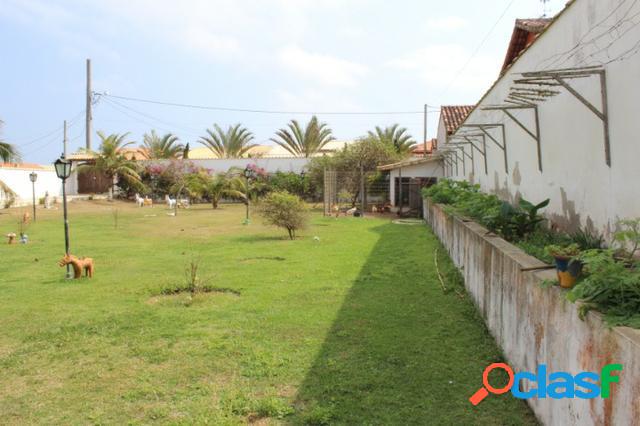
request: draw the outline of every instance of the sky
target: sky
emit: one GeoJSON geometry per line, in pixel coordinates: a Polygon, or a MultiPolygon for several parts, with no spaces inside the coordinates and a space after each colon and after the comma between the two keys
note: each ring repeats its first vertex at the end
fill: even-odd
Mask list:
{"type": "MultiPolygon", "coordinates": [[[[4,121],[0,138],[17,146],[26,162],[50,163],[62,152],[62,121],[69,120],[69,151],[84,147],[85,60],[92,58],[93,91],[107,95],[97,97],[93,115],[93,129],[109,134],[130,132],[129,139],[140,144],[145,131],[171,132],[195,148],[199,137],[216,123],[224,127],[240,122],[254,133],[256,143],[265,143],[292,118],[306,124],[313,111],[332,128],[337,140],[355,139],[375,127],[397,123],[407,128],[417,141],[423,141],[423,105],[429,104],[428,137],[435,137],[439,105],[475,104],[498,76],[516,18],[540,17],[544,11],[540,0],[239,0],[81,0],[0,0],[0,120],[4,121]],[[168,106],[120,99],[113,96],[204,106],[287,112],[281,113],[236,112],[168,106]],[[330,114],[338,112],[392,112],[400,114],[330,114]]],[[[550,0],[546,8],[551,15],[561,10],[567,0],[550,0]]],[[[93,135],[94,149],[99,143],[98,136],[93,135]]]]}

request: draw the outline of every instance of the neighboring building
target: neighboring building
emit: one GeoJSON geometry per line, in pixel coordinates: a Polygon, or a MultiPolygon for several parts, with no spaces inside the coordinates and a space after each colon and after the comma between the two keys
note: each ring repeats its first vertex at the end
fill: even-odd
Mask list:
{"type": "Polygon", "coordinates": [[[12,199],[13,206],[17,206],[32,205],[33,190],[29,175],[34,171],[37,175],[37,180],[35,184],[35,191],[36,203],[48,192],[52,198],[58,197],[61,193],[61,181],[58,179],[53,166],[45,166],[36,164],[24,163],[14,164],[16,163],[6,164],[0,163],[0,181],[12,191],[15,195],[7,194],[0,189],[0,209],[5,207],[8,201],[12,199]]]}
{"type": "MultiPolygon", "coordinates": [[[[257,145],[249,150],[245,158],[289,158],[293,157],[291,153],[279,145],[274,144],[272,145],[257,145]]],[[[327,143],[315,156],[330,155],[342,149],[349,144],[355,142],[355,140],[346,140],[336,141],[338,140],[327,143]]],[[[199,146],[191,149],[189,153],[189,159],[216,159],[217,157],[210,149],[204,146],[199,146]]]]}
{"type": "Polygon", "coordinates": [[[389,172],[389,194],[391,205],[396,208],[402,206],[422,214],[422,206],[423,198],[421,194],[421,189],[427,186],[437,183],[438,179],[444,177],[442,159],[439,155],[432,155],[424,158],[412,158],[396,163],[378,167],[378,171],[389,172]]]}
{"type": "Polygon", "coordinates": [[[415,157],[423,157],[426,155],[431,155],[437,148],[437,139],[433,138],[425,143],[417,143],[415,147],[412,151],[412,155],[415,157]]]}
{"type": "Polygon", "coordinates": [[[474,107],[473,105],[463,105],[459,106],[441,106],[440,117],[438,127],[437,141],[442,145],[448,142],[449,136],[456,132],[461,123],[465,120],[474,107]]]}
{"type": "Polygon", "coordinates": [[[519,57],[522,52],[528,48],[547,27],[552,20],[545,18],[539,18],[535,19],[517,19],[515,25],[504,62],[501,71],[501,75],[504,74],[514,61],[519,57]]]}
{"type": "MultiPolygon", "coordinates": [[[[460,135],[479,129],[478,125],[494,125],[484,128],[498,143],[486,136],[486,156],[474,149],[475,161],[465,159],[466,169],[446,167],[447,176],[457,179],[464,179],[480,184],[483,190],[494,193],[506,200],[515,201],[521,197],[537,203],[550,197],[551,203],[544,211],[553,226],[570,231],[580,227],[610,235],[619,219],[640,217],[640,145],[637,140],[640,130],[640,120],[635,119],[640,91],[638,82],[640,26],[631,17],[640,16],[640,3],[628,1],[623,8],[621,0],[573,0],[550,22],[539,23],[534,31],[521,32],[532,26],[517,21],[503,72],[448,140],[460,141],[460,135]]],[[[476,144],[482,144],[482,138],[476,138],[476,144]]]]}

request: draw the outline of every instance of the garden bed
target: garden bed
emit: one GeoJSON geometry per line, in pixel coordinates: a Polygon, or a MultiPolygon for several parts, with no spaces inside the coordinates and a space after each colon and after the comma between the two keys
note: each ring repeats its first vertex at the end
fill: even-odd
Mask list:
{"type": "Polygon", "coordinates": [[[465,285],[489,328],[515,371],[536,371],[539,364],[546,364],[549,371],[566,371],[573,374],[583,371],[599,372],[604,365],[611,363],[623,364],[624,369],[620,374],[620,383],[613,385],[611,399],[528,399],[529,404],[542,422],[548,424],[633,424],[640,416],[640,331],[625,327],[608,327],[598,312],[589,312],[583,321],[579,317],[579,306],[569,302],[559,288],[545,288],[541,283],[555,278],[555,271],[522,271],[545,266],[545,263],[527,254],[519,248],[497,236],[473,221],[459,218],[427,199],[424,204],[425,218],[448,251],[452,259],[464,275],[465,285]]]}

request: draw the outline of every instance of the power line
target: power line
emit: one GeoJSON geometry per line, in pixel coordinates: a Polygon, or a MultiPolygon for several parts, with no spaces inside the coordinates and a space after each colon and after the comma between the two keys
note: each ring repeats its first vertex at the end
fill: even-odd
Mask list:
{"type": "Polygon", "coordinates": [[[493,25],[477,47],[473,52],[467,61],[464,65],[454,76],[445,87],[439,96],[441,98],[445,95],[455,81],[457,80],[470,64],[475,57],[479,52],[491,35],[502,19],[506,14],[516,0],[511,0],[506,7],[502,13],[493,25]]]}
{"type": "Polygon", "coordinates": [[[381,111],[369,112],[357,111],[353,112],[349,111],[296,111],[276,110],[258,109],[236,108],[179,103],[153,100],[115,95],[111,94],[93,92],[96,96],[108,98],[114,98],[129,101],[177,107],[206,110],[249,113],[267,114],[314,115],[397,115],[424,114],[424,111],[381,111]]]}

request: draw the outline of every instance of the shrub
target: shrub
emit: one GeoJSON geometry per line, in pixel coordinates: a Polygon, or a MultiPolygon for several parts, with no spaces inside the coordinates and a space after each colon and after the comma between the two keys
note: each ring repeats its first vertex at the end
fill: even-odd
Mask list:
{"type": "Polygon", "coordinates": [[[277,172],[269,176],[269,184],[272,191],[279,192],[285,191],[303,198],[310,198],[311,195],[310,190],[310,179],[308,176],[299,174],[292,172],[285,172],[277,171],[277,172]]]}
{"type": "Polygon", "coordinates": [[[612,325],[640,325],[640,271],[634,267],[630,267],[626,264],[615,259],[613,250],[589,250],[582,253],[578,258],[583,262],[585,277],[566,296],[572,302],[579,301],[583,302],[579,311],[582,318],[589,310],[596,309],[605,314],[606,321],[612,325]]]}
{"type": "Polygon", "coordinates": [[[286,229],[291,240],[295,239],[296,231],[305,227],[307,223],[309,214],[307,208],[301,198],[295,195],[285,192],[273,192],[265,197],[261,203],[259,209],[260,213],[266,224],[272,225],[286,229]]]}

